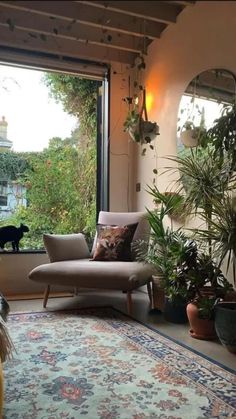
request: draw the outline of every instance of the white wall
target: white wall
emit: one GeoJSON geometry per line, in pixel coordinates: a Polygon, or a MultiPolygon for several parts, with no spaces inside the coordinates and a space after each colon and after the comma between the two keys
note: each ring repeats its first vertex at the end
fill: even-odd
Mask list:
{"type": "MultiPolygon", "coordinates": [[[[176,132],[178,109],[182,94],[190,81],[198,74],[207,69],[216,68],[223,68],[233,71],[236,75],[236,1],[199,1],[194,6],[185,8],[178,18],[177,23],[169,26],[163,34],[160,40],[153,41],[148,50],[146,61],[147,68],[145,73],[147,93],[152,92],[154,96],[153,106],[149,114],[150,120],[159,122],[160,128],[160,135],[155,142],[158,156],[157,167],[159,171],[156,181],[162,192],[169,186],[170,180],[167,175],[161,176],[162,168],[170,164],[163,157],[167,155],[176,154],[176,132]]],[[[148,157],[138,157],[134,182],[141,181],[142,185],[142,192],[134,194],[133,206],[139,210],[152,204],[150,196],[144,191],[145,185],[152,183],[153,179],[152,169],[155,162],[153,154],[149,153],[148,157]]]]}
{"type": "Polygon", "coordinates": [[[130,71],[125,65],[113,63],[111,71],[111,92],[110,99],[111,103],[110,114],[110,211],[132,211],[132,198],[134,185],[133,170],[133,157],[135,154],[135,144],[130,140],[128,134],[124,130],[123,124],[126,118],[128,108],[123,99],[129,95],[129,79],[130,71]]]}
{"type": "MultiPolygon", "coordinates": [[[[11,253],[0,253],[0,291],[3,295],[8,296],[36,294],[44,293],[45,285],[34,282],[28,279],[28,275],[31,270],[35,267],[41,264],[48,263],[49,261],[47,255],[38,253],[33,254],[21,253],[17,254],[11,253]]],[[[73,288],[69,287],[62,287],[52,286],[52,292],[58,292],[66,290],[71,292],[73,288]]]]}

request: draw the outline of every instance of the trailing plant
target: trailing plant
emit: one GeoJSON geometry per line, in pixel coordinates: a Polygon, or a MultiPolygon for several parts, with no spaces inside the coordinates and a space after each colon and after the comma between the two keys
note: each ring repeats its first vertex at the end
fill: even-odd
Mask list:
{"type": "MultiPolygon", "coordinates": [[[[135,71],[136,73],[135,79],[133,83],[133,96],[129,95],[123,99],[126,103],[128,107],[127,115],[123,125],[124,127],[124,131],[129,133],[130,136],[133,141],[142,144],[147,144],[153,151],[154,147],[150,143],[159,133],[159,127],[156,122],[149,121],[147,112],[146,101],[146,91],[145,87],[142,83],[142,71],[144,71],[146,67],[145,61],[143,55],[141,55],[137,58],[135,71]]],[[[147,149],[143,149],[142,155],[144,155],[147,149]]],[[[130,90],[130,79],[129,77],[129,92],[130,90]]]]}
{"type": "Polygon", "coordinates": [[[159,128],[156,122],[152,122],[148,120],[146,105],[146,93],[145,89],[141,88],[142,96],[142,104],[140,108],[136,100],[138,97],[136,93],[130,102],[129,98],[125,98],[125,101],[128,102],[128,113],[123,125],[125,131],[129,133],[132,140],[138,143],[143,144],[149,144],[150,148],[153,149],[153,147],[150,143],[159,133],[159,128]]]}

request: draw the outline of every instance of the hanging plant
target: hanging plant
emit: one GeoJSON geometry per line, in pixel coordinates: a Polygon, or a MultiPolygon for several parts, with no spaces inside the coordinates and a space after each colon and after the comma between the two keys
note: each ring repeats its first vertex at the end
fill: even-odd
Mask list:
{"type": "MultiPolygon", "coordinates": [[[[146,105],[146,90],[142,88],[142,106],[140,111],[138,105],[135,100],[137,96],[134,96],[132,102],[134,102],[133,108],[128,111],[127,117],[124,123],[124,131],[128,132],[132,140],[139,143],[144,144],[150,144],[153,139],[159,134],[159,127],[156,122],[152,122],[148,120],[146,105]]],[[[126,98],[128,103],[130,108],[130,102],[127,100],[131,98],[126,98]]]]}

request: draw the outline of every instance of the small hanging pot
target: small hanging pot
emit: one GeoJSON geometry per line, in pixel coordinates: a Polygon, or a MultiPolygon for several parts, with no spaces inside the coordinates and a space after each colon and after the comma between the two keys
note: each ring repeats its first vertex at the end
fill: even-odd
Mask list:
{"type": "Polygon", "coordinates": [[[133,141],[138,142],[142,144],[148,144],[152,142],[159,133],[159,127],[156,122],[154,122],[148,121],[148,118],[146,104],[146,91],[147,90],[143,89],[143,100],[142,105],[137,122],[128,128],[128,130],[129,134],[133,141]]]}

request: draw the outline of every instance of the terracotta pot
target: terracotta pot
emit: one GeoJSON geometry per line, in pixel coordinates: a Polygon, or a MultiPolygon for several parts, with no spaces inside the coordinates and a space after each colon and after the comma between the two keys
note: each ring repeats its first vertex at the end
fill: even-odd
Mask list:
{"type": "Polygon", "coordinates": [[[190,302],[187,306],[187,314],[190,325],[190,333],[191,337],[198,339],[205,340],[213,340],[217,337],[214,324],[214,320],[204,319],[199,318],[199,312],[198,308],[195,304],[191,303],[190,302]]]}

